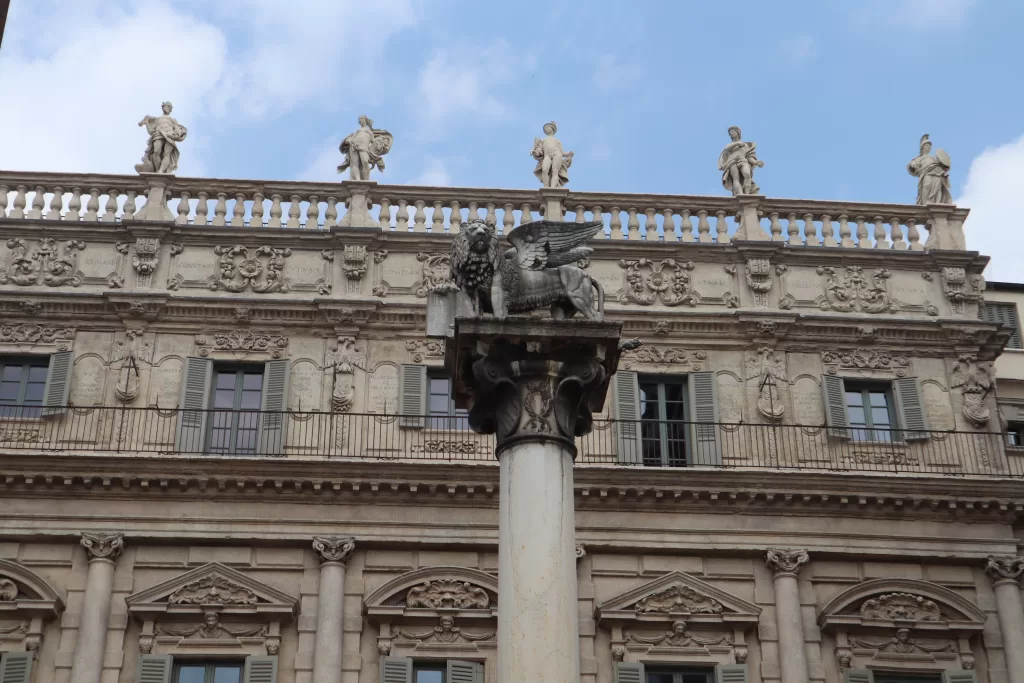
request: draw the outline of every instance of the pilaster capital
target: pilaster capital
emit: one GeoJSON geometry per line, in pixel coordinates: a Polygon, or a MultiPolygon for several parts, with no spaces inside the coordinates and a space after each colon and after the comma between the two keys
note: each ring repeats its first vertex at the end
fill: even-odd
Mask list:
{"type": "Polygon", "coordinates": [[[318,553],[321,563],[326,563],[330,562],[337,563],[344,565],[355,548],[355,539],[351,537],[314,537],[313,542],[313,548],[318,553]]]}
{"type": "Polygon", "coordinates": [[[586,556],[587,552],[585,546],[581,543],[576,543],[575,548],[575,555],[577,562],[581,560],[586,556]]]}
{"type": "Polygon", "coordinates": [[[781,576],[790,575],[796,577],[799,573],[801,567],[809,561],[809,556],[807,551],[803,549],[768,549],[766,555],[766,564],[773,572],[776,578],[781,576]]]}
{"type": "Polygon", "coordinates": [[[122,554],[124,545],[123,534],[118,532],[112,533],[93,533],[83,532],[80,542],[86,550],[90,561],[97,560],[107,560],[114,561],[122,554]]]}
{"type": "Polygon", "coordinates": [[[1007,582],[1019,583],[1021,577],[1024,572],[1024,557],[1018,556],[989,556],[986,563],[985,570],[995,585],[996,584],[1007,582]]]}

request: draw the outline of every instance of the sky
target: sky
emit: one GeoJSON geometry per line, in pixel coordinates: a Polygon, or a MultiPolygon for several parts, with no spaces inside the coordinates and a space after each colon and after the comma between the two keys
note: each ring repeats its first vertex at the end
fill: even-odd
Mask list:
{"type": "Polygon", "coordinates": [[[1024,281],[1024,53],[1017,48],[1024,7],[1020,0],[734,0],[725,3],[702,0],[562,0],[502,2],[455,0],[13,0],[0,56],[0,169],[131,174],[147,140],[138,122],[171,99],[175,117],[189,129],[177,175],[227,178],[336,181],[339,143],[364,112],[396,138],[384,173],[373,178],[384,183],[514,188],[536,188],[530,149],[544,122],[556,119],[564,147],[574,151],[570,190],[723,195],[716,163],[730,125],[739,125],[766,164],[756,178],[766,196],[913,204],[917,181],[905,171],[923,132],[950,155],[955,202],[972,210],[965,228],[969,248],[994,256],[985,276],[991,280],[1024,281]]]}

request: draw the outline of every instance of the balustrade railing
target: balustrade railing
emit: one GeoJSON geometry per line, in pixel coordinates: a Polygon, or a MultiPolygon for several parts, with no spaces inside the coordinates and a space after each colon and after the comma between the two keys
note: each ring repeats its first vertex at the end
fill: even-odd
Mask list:
{"type": "MultiPolygon", "coordinates": [[[[494,438],[470,431],[465,417],[305,412],[216,411],[181,411],[177,409],[68,406],[62,414],[43,416],[40,408],[0,407],[0,453],[46,453],[210,457],[276,457],[294,459],[342,459],[382,461],[494,463],[494,438]]],[[[578,466],[616,466],[756,470],[767,469],[990,477],[1024,477],[1024,449],[1006,448],[1005,434],[989,432],[927,431],[868,429],[837,430],[826,426],[597,420],[591,433],[578,439],[578,466]]]]}

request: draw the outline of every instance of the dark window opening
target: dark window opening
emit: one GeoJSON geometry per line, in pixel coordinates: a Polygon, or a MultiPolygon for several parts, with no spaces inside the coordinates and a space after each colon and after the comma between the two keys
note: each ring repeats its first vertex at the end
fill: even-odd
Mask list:
{"type": "Polygon", "coordinates": [[[49,365],[49,357],[29,357],[0,359],[0,417],[35,418],[41,416],[43,400],[49,365]]]}
{"type": "Polygon", "coordinates": [[[463,409],[456,409],[453,396],[451,379],[447,375],[430,373],[428,377],[428,428],[433,429],[456,430],[468,430],[468,412],[463,409]]]}
{"type": "Polygon", "coordinates": [[[715,683],[714,669],[695,667],[694,668],[686,667],[687,668],[646,670],[646,683],[715,683]]]}
{"type": "Polygon", "coordinates": [[[1009,447],[1024,448],[1024,422],[1008,422],[1006,430],[1006,445],[1009,447]]]}
{"type": "Polygon", "coordinates": [[[223,661],[197,662],[184,661],[180,662],[175,661],[172,683],[242,683],[242,679],[244,664],[240,661],[223,661]]]}
{"type": "Polygon", "coordinates": [[[207,452],[224,455],[255,455],[258,448],[260,412],[263,388],[264,367],[258,366],[223,365],[214,367],[207,452]]]}
{"type": "Polygon", "coordinates": [[[926,674],[893,672],[889,673],[875,671],[874,678],[875,683],[942,683],[943,679],[942,674],[926,674]]]}
{"type": "Polygon", "coordinates": [[[641,377],[637,378],[639,386],[643,464],[647,466],[658,466],[681,467],[687,465],[687,388],[685,377],[641,377]]]}
{"type": "Polygon", "coordinates": [[[858,382],[846,380],[845,385],[845,400],[848,423],[853,439],[859,441],[894,442],[894,430],[897,426],[897,422],[891,384],[885,383],[858,382]]]}

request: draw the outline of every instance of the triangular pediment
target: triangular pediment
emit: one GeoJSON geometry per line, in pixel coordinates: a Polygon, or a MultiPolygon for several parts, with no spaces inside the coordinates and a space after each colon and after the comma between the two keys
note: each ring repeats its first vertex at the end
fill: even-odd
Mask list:
{"type": "Polygon", "coordinates": [[[669,622],[682,618],[695,622],[716,622],[757,623],[761,609],[755,605],[690,575],[677,571],[668,573],[601,603],[596,610],[597,620],[607,622],[669,622]]]}
{"type": "Polygon", "coordinates": [[[219,563],[209,563],[127,597],[126,602],[131,613],[139,614],[158,612],[187,612],[213,608],[231,612],[280,612],[294,613],[299,605],[297,598],[255,579],[240,571],[219,563]]]}

